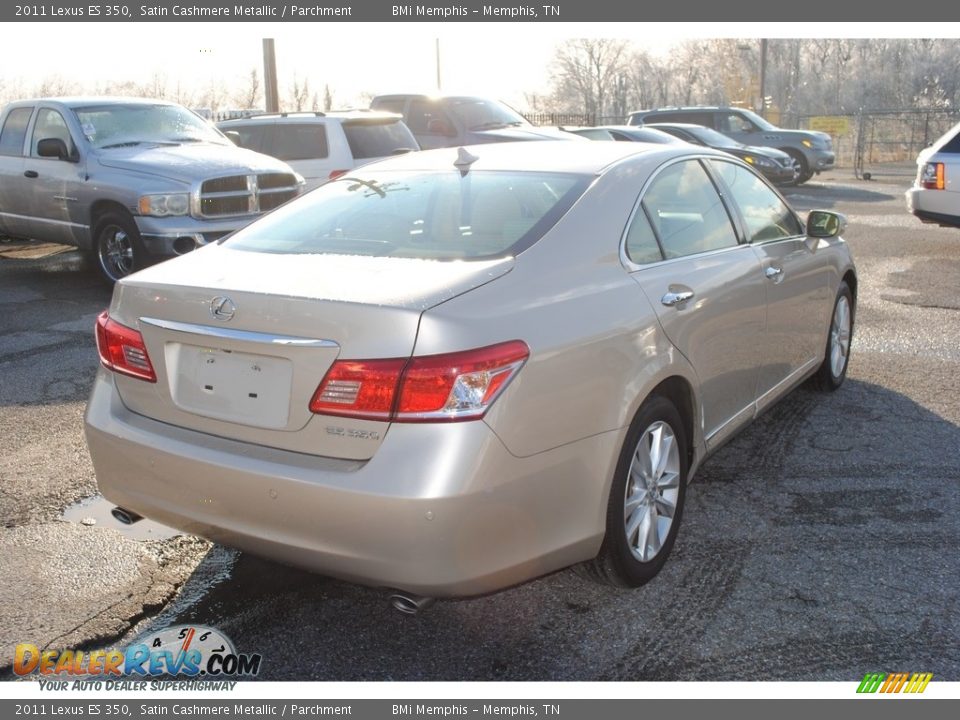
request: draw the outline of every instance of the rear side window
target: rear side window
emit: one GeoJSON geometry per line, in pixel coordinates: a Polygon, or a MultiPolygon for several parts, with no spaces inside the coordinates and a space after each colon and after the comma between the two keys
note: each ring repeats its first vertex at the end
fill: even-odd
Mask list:
{"type": "Polygon", "coordinates": [[[0,154],[4,155],[21,156],[23,152],[23,147],[30,118],[34,108],[16,108],[9,113],[0,132],[0,154]]]}
{"type": "Polygon", "coordinates": [[[277,123],[267,127],[261,151],[281,160],[286,161],[327,158],[329,154],[326,127],[320,123],[300,124],[277,123]]]}
{"type": "Polygon", "coordinates": [[[707,112],[683,112],[671,113],[667,113],[659,113],[651,115],[646,118],[645,123],[648,124],[659,122],[670,123],[683,123],[701,125],[712,128],[714,124],[713,113],[707,112]]]}
{"type": "Polygon", "coordinates": [[[231,248],[269,253],[358,255],[431,259],[489,259],[514,255],[533,244],[562,216],[589,185],[589,176],[528,172],[470,172],[464,176],[455,171],[363,173],[331,182],[241,230],[225,241],[231,248]]]}
{"type": "Polygon", "coordinates": [[[734,227],[717,191],[702,165],[696,160],[688,160],[670,165],[654,179],[644,196],[642,204],[655,229],[667,258],[675,258],[735,246],[738,242],[734,227]]]}
{"type": "Polygon", "coordinates": [[[627,234],[625,246],[628,257],[636,264],[646,264],[661,261],[663,257],[661,250],[649,221],[643,208],[639,207],[635,214],[627,234]]]}
{"type": "Polygon", "coordinates": [[[954,153],[960,153],[960,131],[957,131],[951,139],[940,148],[939,152],[954,153]]]}
{"type": "Polygon", "coordinates": [[[343,128],[352,154],[355,159],[364,159],[386,157],[398,151],[407,149],[414,150],[419,149],[418,143],[406,125],[398,121],[392,121],[384,123],[371,123],[367,122],[351,123],[344,123],[343,128]]]}

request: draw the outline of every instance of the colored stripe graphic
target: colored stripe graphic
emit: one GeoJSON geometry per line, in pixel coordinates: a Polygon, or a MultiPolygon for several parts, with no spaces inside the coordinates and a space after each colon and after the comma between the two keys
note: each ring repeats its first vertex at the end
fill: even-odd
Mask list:
{"type": "Polygon", "coordinates": [[[857,690],[857,693],[875,693],[878,689],[885,676],[881,673],[867,673],[857,690]]]}
{"type": "Polygon", "coordinates": [[[863,693],[867,694],[880,692],[882,694],[909,693],[914,694],[923,693],[933,676],[932,673],[866,673],[856,691],[858,693],[863,693]]]}
{"type": "Polygon", "coordinates": [[[914,673],[904,692],[907,693],[922,693],[932,678],[932,673],[914,673]]]}

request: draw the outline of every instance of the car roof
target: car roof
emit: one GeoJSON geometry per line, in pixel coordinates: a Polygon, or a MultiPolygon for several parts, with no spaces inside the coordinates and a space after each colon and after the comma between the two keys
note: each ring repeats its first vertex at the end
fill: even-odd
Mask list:
{"type": "Polygon", "coordinates": [[[693,123],[677,123],[667,122],[661,123],[646,123],[641,126],[631,126],[635,128],[640,127],[651,128],[655,129],[659,127],[666,127],[682,129],[690,129],[694,130],[699,129],[710,129],[702,125],[693,123]]]}
{"type": "Polygon", "coordinates": [[[477,159],[468,165],[470,170],[531,171],[584,174],[599,174],[612,165],[634,158],[649,158],[652,163],[663,162],[671,158],[692,154],[707,154],[726,155],[709,149],[685,144],[655,144],[639,142],[623,143],[594,143],[546,140],[542,141],[496,143],[469,146],[461,148],[453,147],[406,154],[377,163],[376,167],[383,169],[438,170],[454,168],[454,163],[465,153],[477,159]]]}
{"type": "Polygon", "coordinates": [[[390,112],[365,109],[353,109],[347,110],[326,112],[312,111],[285,112],[279,113],[260,113],[244,117],[234,118],[218,121],[216,125],[239,125],[253,121],[272,120],[279,122],[298,122],[315,120],[321,122],[328,120],[338,121],[343,120],[393,120],[398,121],[402,120],[402,115],[390,112]]]}
{"type": "Polygon", "coordinates": [[[724,106],[669,106],[650,109],[633,111],[629,114],[635,114],[684,111],[746,111],[748,108],[740,108],[724,106]]]}
{"type": "Polygon", "coordinates": [[[128,105],[135,104],[180,106],[176,103],[165,100],[137,97],[109,96],[62,96],[60,97],[39,97],[8,103],[12,106],[29,105],[41,103],[56,103],[71,108],[75,108],[90,105],[128,105]]]}

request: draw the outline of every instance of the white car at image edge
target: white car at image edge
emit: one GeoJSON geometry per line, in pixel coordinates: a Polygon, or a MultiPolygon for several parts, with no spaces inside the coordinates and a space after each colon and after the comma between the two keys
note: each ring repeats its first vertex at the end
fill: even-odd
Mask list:
{"type": "Polygon", "coordinates": [[[906,193],[907,209],[922,221],[950,227],[960,227],[960,123],[958,123],[929,147],[924,149],[917,158],[918,172],[914,185],[906,193]]]}

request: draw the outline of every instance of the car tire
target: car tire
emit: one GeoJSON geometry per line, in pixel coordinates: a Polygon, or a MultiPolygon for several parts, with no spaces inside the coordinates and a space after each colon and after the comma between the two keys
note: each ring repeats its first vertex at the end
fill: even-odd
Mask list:
{"type": "Polygon", "coordinates": [[[797,176],[792,185],[800,185],[806,182],[812,178],[814,173],[810,170],[806,159],[802,153],[794,149],[786,148],[784,150],[792,159],[794,168],[797,172],[797,176]]]}
{"type": "Polygon", "coordinates": [[[638,587],[652,580],[664,565],[671,551],[680,525],[686,489],[688,467],[687,440],[682,420],[675,406],[664,397],[653,395],[644,402],[630,426],[619,458],[608,501],[605,537],[598,556],[582,566],[583,572],[594,580],[620,587],[638,587]]]}
{"type": "Polygon", "coordinates": [[[852,293],[846,282],[841,282],[831,315],[823,362],[813,377],[813,384],[818,389],[831,392],[839,388],[845,380],[849,363],[849,354],[853,333],[855,306],[852,293]]]}
{"type": "Polygon", "coordinates": [[[119,211],[111,211],[100,216],[95,226],[93,252],[97,268],[105,281],[112,284],[140,268],[143,263],[144,251],[139,231],[132,217],[119,211]]]}

